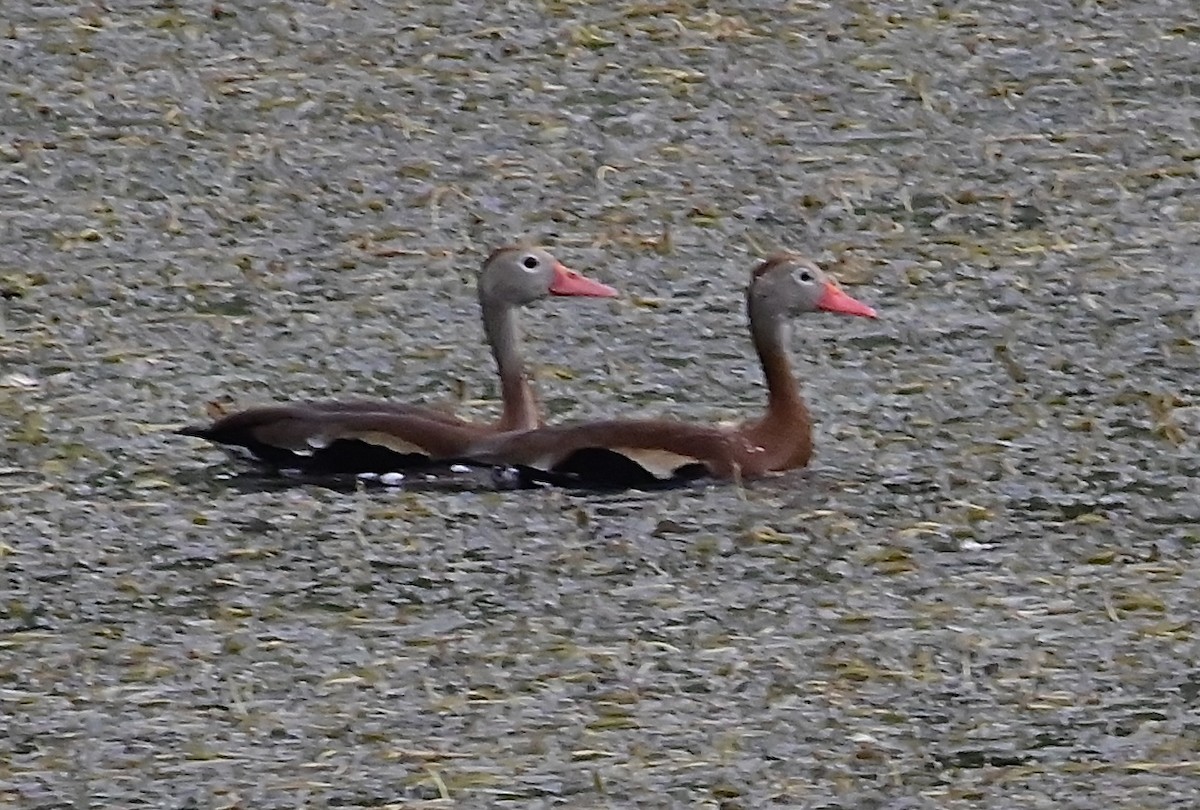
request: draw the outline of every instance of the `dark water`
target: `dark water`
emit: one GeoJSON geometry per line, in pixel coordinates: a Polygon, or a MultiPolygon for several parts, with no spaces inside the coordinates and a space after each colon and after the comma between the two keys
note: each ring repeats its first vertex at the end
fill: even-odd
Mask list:
{"type": "Polygon", "coordinates": [[[1192,3],[756,4],[444,3],[16,3],[0,21],[0,442],[0,804],[17,807],[400,807],[441,800],[467,807],[1189,807],[1199,771],[1197,358],[1200,246],[1200,15],[1192,3]],[[626,291],[622,302],[550,302],[525,318],[543,398],[556,418],[662,413],[721,420],[758,407],[763,394],[745,335],[740,293],[753,259],[781,246],[812,253],[884,316],[874,323],[816,315],[797,325],[794,352],[817,420],[818,457],[810,470],[751,485],[595,496],[451,486],[365,492],[252,483],[214,452],[166,433],[219,397],[245,403],[334,394],[445,398],[460,379],[482,413],[496,396],[470,282],[488,247],[525,234],[547,242],[565,262],[626,291]]]}

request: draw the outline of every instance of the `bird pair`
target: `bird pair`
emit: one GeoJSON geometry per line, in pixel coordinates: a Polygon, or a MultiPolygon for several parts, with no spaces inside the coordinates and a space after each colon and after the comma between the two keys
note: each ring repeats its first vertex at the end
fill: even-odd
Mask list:
{"type": "Polygon", "coordinates": [[[477,283],[485,333],[498,367],[503,411],[494,424],[470,422],[435,407],[379,401],[324,401],[253,408],[223,416],[210,424],[185,427],[178,432],[244,451],[266,466],[317,473],[385,473],[457,461],[515,470],[518,481],[593,487],[654,487],[700,477],[750,478],[807,465],[812,449],[811,420],[793,372],[787,348],[792,316],[823,311],[874,318],[876,311],[848,295],[811,260],[785,253],[764,260],[753,270],[745,293],[752,340],[765,375],[769,401],[763,414],[733,427],[664,419],[615,419],[544,426],[520,352],[516,309],[549,296],[616,297],[617,291],[568,269],[542,247],[510,246],[497,249],[484,261],[477,283]]]}

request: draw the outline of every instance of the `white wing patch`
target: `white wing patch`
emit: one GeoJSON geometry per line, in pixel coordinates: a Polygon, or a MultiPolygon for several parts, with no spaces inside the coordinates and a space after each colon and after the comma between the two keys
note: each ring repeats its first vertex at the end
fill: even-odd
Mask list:
{"type": "Polygon", "coordinates": [[[656,477],[663,479],[669,479],[682,467],[693,464],[704,463],[702,459],[687,455],[683,455],[660,449],[630,448],[623,447],[611,447],[610,450],[634,461],[656,477]]]}
{"type": "Polygon", "coordinates": [[[430,455],[427,449],[417,444],[390,433],[379,431],[364,431],[362,432],[349,432],[340,438],[351,440],[359,440],[371,444],[381,446],[400,454],[430,455]]]}

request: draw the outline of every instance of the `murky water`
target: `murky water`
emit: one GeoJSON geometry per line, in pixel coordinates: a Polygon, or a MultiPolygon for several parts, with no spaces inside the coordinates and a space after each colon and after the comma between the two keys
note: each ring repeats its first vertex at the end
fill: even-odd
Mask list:
{"type": "Polygon", "coordinates": [[[1200,247],[1197,10],[1181,0],[1147,4],[921,5],[513,3],[479,11],[471,4],[6,4],[0,35],[4,100],[0,105],[0,493],[0,799],[14,806],[378,807],[445,798],[464,806],[1191,807],[1197,770],[1197,395],[1200,247]],[[818,457],[810,470],[747,486],[696,486],[665,493],[498,492],[466,482],[367,491],[255,480],[215,452],[167,433],[217,397],[244,403],[338,394],[443,399],[463,380],[472,410],[490,413],[496,393],[470,281],[488,247],[527,234],[548,243],[564,261],[626,292],[622,302],[552,302],[526,314],[527,344],[554,419],[649,413],[722,420],[759,407],[763,394],[743,325],[741,290],[755,257],[781,247],[811,252],[883,316],[877,323],[813,315],[798,325],[793,348],[817,422],[818,457]]]}

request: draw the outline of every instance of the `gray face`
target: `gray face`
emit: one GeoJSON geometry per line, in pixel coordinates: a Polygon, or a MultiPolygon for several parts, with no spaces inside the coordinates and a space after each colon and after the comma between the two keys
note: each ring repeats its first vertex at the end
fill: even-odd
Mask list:
{"type": "Polygon", "coordinates": [[[786,257],[773,261],[752,283],[750,291],[751,305],[773,315],[795,315],[817,311],[828,284],[827,275],[812,262],[801,257],[786,257]]]}
{"type": "Polygon", "coordinates": [[[481,300],[513,306],[520,306],[548,297],[558,261],[547,250],[537,247],[513,247],[501,249],[491,256],[482,268],[478,283],[481,300]]]}

